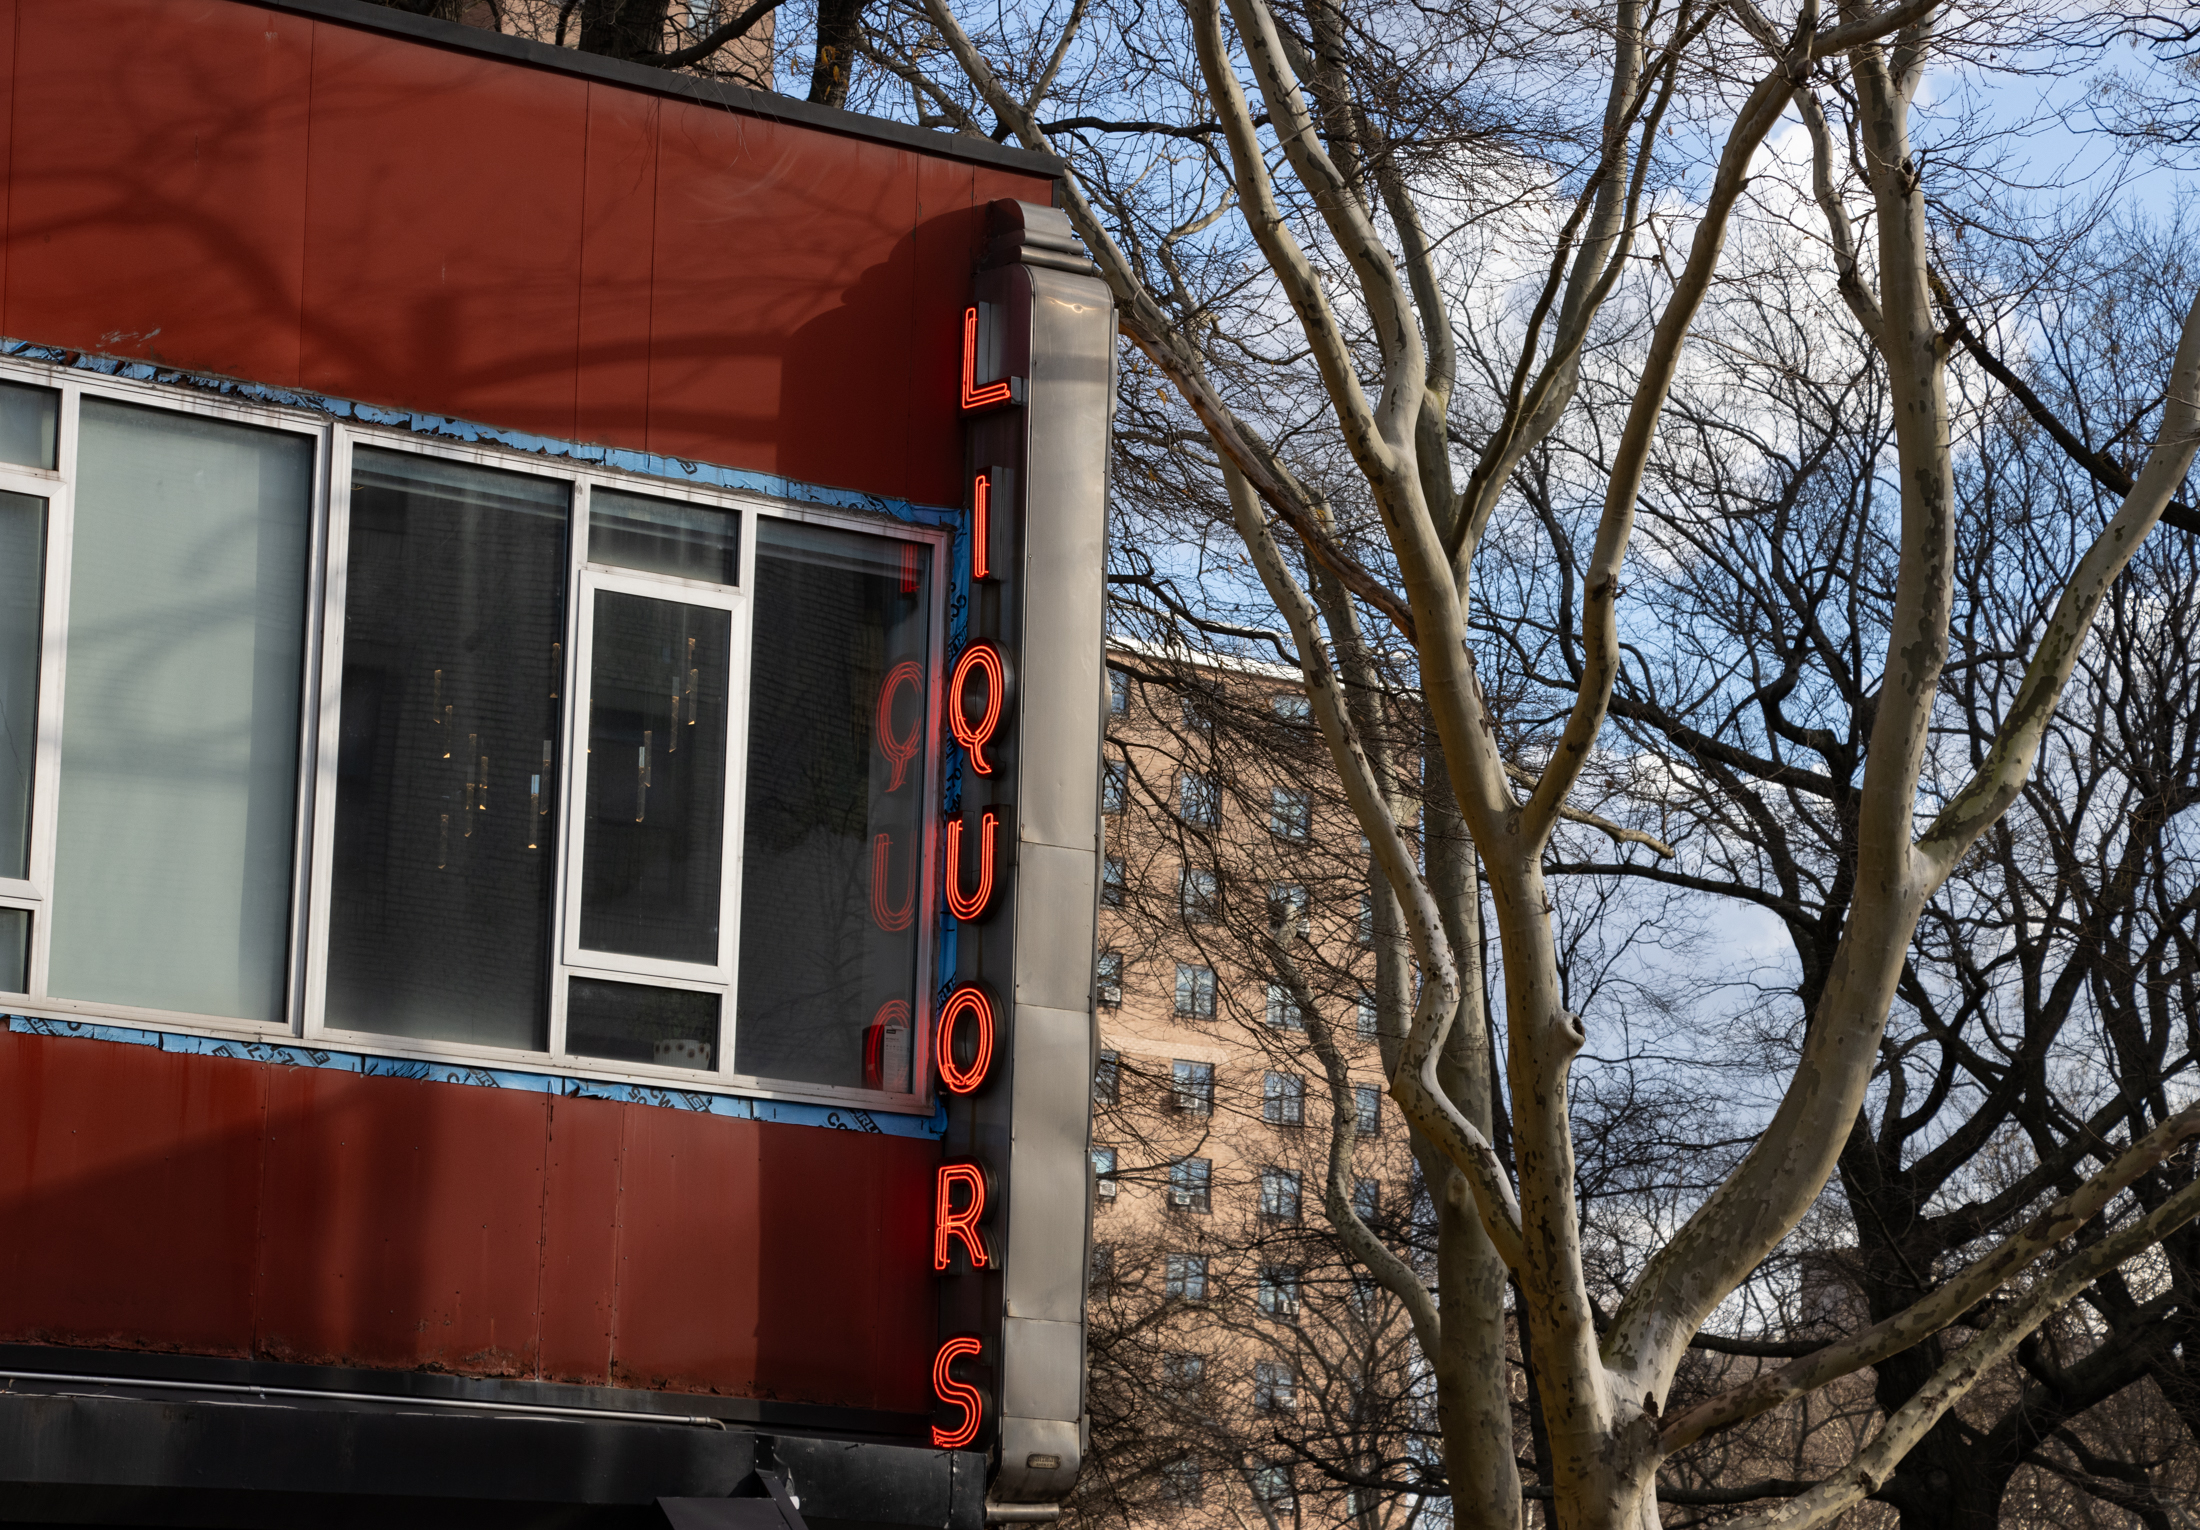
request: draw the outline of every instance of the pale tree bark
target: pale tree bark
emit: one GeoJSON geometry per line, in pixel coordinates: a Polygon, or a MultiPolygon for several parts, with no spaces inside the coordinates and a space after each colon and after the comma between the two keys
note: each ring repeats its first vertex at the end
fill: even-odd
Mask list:
{"type": "MultiPolygon", "coordinates": [[[[1794,1228],[1824,1188],[1871,1081],[1881,1035],[1921,910],[1966,850],[2016,797],[2104,593],[2190,472],[2200,437],[2200,300],[2188,315],[2153,451],[2125,501],[2072,573],[1985,764],[1921,834],[1915,821],[1949,638],[1957,502],[1944,343],[1933,313],[1923,179],[1909,145],[1908,113],[1930,53],[1937,0],[1846,4],[1827,26],[1810,0],[1784,42],[1748,7],[1744,19],[1774,58],[1740,99],[1634,376],[1583,578],[1577,695],[1539,773],[1505,758],[1468,642],[1468,592],[1483,528],[1522,454],[1546,436],[1575,393],[1582,346],[1638,231],[1649,145],[1679,82],[1682,57],[1716,15],[1683,5],[1653,46],[1641,6],[1620,0],[1602,153],[1551,262],[1517,366],[1465,490],[1451,488],[1451,323],[1406,176],[1361,141],[1344,91],[1325,75],[1326,26],[1317,12],[1310,55],[1264,0],[1186,0],[1185,12],[1238,213],[1295,321],[1343,450],[1379,517],[1396,590],[1339,539],[1325,504],[1221,396],[1194,341],[1170,323],[1073,176],[1064,201],[1117,296],[1124,330],[1179,390],[1222,456],[1234,524],[1300,658],[1313,714],[1388,897],[1377,900],[1381,983],[1403,1014],[1410,966],[1420,980],[1403,1033],[1385,1039],[1391,1093],[1427,1148],[1452,1169],[1429,1186],[1453,1215],[1436,1300],[1350,1211],[1349,1144],[1333,1144],[1325,1202],[1346,1246],[1404,1301],[1444,1388],[1447,1461],[1461,1525],[1516,1527],[1509,1430],[1495,1404],[1503,1363],[1499,1270],[1510,1274],[1535,1375],[1556,1523],[1565,1530],[1653,1530],[1656,1470],[1667,1450],[1753,1409],[1758,1397],[1667,1427],[1659,1417],[1677,1366],[1700,1328],[1794,1228]],[[1766,1128],[1735,1169],[1647,1261],[1608,1323],[1600,1325],[1585,1278],[1568,1087],[1584,1028],[1566,1008],[1543,856],[1604,734],[1624,653],[1619,609],[1637,505],[1661,417],[1766,133],[1796,104],[1820,152],[1814,188],[1836,249],[1836,285],[1879,353],[1895,405],[1900,557],[1857,817],[1856,892],[1792,1074],[1766,1128]],[[1362,645],[1347,593],[1408,639],[1447,791],[1431,793],[1418,851],[1354,671],[1362,645]],[[1877,292],[1870,291],[1837,191],[1811,71],[1832,60],[1852,82],[1874,216],[1877,292]],[[1510,1163],[1494,1145],[1494,1067],[1480,1005],[1480,916],[1485,887],[1503,985],[1510,1163]],[[1310,595],[1283,547],[1294,538],[1316,571],[1310,595]],[[1277,191],[1287,173],[1308,213],[1296,220],[1277,191]],[[1343,305],[1321,273],[1330,264],[1350,279],[1343,305]]],[[[2041,1275],[1843,1470],[1764,1522],[1805,1530],[1856,1502],[1985,1371],[2077,1290],[2200,1210],[2200,1190],[2185,1189],[2041,1275]]],[[[1774,1386],[1811,1390],[1948,1325],[1955,1298],[1944,1292],[1774,1386]]],[[[926,0],[932,21],[985,103],[1031,148],[1051,148],[1030,108],[1005,90],[944,0],[926,0]]],[[[1970,1297],[2020,1277],[2071,1230],[2057,1212],[1948,1287],[1970,1297]]],[[[2090,1217],[2130,1182],[2128,1154],[2070,1200],[2090,1217]]],[[[1342,1066],[1318,1030],[1314,1039],[1342,1114],[1342,1066]]]]}

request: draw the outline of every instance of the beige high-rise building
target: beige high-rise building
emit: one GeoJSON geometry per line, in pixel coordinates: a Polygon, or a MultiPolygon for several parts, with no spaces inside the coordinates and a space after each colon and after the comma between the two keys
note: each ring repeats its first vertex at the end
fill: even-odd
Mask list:
{"type": "Polygon", "coordinates": [[[1377,1047],[1364,838],[1335,793],[1295,670],[1247,662],[1217,664],[1123,642],[1111,654],[1106,867],[1099,932],[1101,1071],[1095,1082],[1092,1355],[1093,1460],[1078,1499],[1083,1517],[1140,1523],[1403,1524],[1413,1511],[1417,1462],[1434,1459],[1432,1408],[1421,1405],[1410,1333],[1399,1303],[1344,1258],[1323,1203],[1340,1105],[1352,1161],[1341,1188],[1359,1214],[1406,1251],[1416,1190],[1403,1119],[1387,1096],[1377,1047]],[[1343,1067],[1334,1089],[1315,1046],[1326,1028],[1343,1067]]]}

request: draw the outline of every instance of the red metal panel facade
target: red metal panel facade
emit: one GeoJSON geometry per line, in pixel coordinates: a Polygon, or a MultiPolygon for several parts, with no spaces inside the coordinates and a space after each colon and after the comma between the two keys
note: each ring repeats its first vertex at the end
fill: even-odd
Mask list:
{"type": "Polygon", "coordinates": [[[21,0],[7,76],[15,97],[6,162],[7,248],[0,331],[14,339],[92,351],[937,504],[959,503],[960,432],[950,379],[985,205],[996,198],[1050,199],[1047,179],[454,51],[227,0],[21,0]]]}
{"type": "MultiPolygon", "coordinates": [[[[1,165],[0,331],[9,337],[932,503],[959,504],[958,326],[989,200],[1050,198],[1047,180],[224,0],[0,0],[1,165]]],[[[0,1339],[668,1388],[917,1414],[927,1409],[934,1320],[927,1219],[937,1143],[506,1089],[460,1086],[0,1031],[0,1339]]]]}

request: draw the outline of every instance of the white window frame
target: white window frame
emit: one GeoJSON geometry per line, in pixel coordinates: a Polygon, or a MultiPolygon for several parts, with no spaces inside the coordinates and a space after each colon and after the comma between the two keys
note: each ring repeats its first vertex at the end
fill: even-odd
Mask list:
{"type": "Polygon", "coordinates": [[[0,463],[0,488],[47,501],[29,877],[0,880],[0,907],[31,912],[28,993],[0,998],[0,1010],[41,1018],[115,1023],[190,1035],[264,1042],[294,1040],[398,1059],[483,1065],[636,1084],[702,1086],[760,1098],[860,1104],[917,1114],[934,1108],[930,1055],[939,847],[935,810],[925,812],[920,840],[918,944],[912,989],[912,1080],[907,1093],[769,1079],[736,1073],[737,969],[757,526],[766,517],[800,521],[932,547],[926,650],[929,687],[918,801],[938,801],[951,529],[790,502],[750,490],[686,483],[560,458],[342,420],[323,412],[22,359],[0,359],[0,378],[60,393],[54,470],[0,463]],[[47,994],[66,670],[66,638],[81,400],[88,396],[300,435],[314,444],[306,587],[299,591],[303,621],[299,746],[282,1020],[267,1022],[53,997],[47,994]],[[569,494],[557,855],[549,944],[552,964],[546,1051],[441,1041],[329,1027],[325,1007],[353,449],[362,445],[563,482],[569,494]],[[732,613],[726,770],[727,830],[719,962],[709,968],[576,950],[581,839],[575,830],[585,768],[586,630],[602,588],[724,608],[732,613]],[[563,1051],[567,982],[574,974],[722,993],[718,1067],[710,1071],[578,1057],[563,1051]],[[729,586],[586,562],[590,493],[598,486],[731,512],[741,520],[738,585],[729,586]]]}

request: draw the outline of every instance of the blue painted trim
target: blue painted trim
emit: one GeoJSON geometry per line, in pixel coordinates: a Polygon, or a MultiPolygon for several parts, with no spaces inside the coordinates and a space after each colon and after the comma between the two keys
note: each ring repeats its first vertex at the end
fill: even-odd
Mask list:
{"type": "Polygon", "coordinates": [[[129,380],[188,387],[252,403],[309,410],[338,419],[396,428],[422,435],[471,444],[494,444],[532,455],[711,488],[749,491],[792,503],[880,514],[915,525],[961,527],[964,511],[678,458],[500,428],[474,421],[387,408],[302,390],[284,388],[0,337],[0,356],[42,362],[129,380]]]}
{"type": "Polygon", "coordinates": [[[596,1099],[724,1117],[926,1140],[940,1139],[947,1125],[944,1104],[925,1116],[859,1108],[777,1100],[713,1091],[611,1082],[570,1076],[458,1063],[440,1063],[280,1043],[225,1039],[108,1024],[6,1015],[7,1029],[13,1033],[59,1039],[82,1039],[141,1046],[175,1054],[207,1056],[275,1066],[319,1068],[370,1076],[472,1087],[499,1088],[571,1098],[596,1099]]]}

